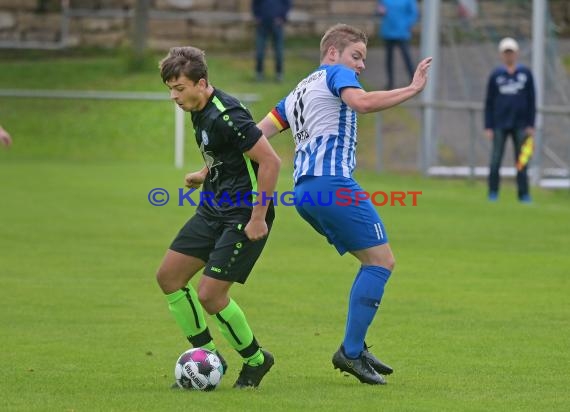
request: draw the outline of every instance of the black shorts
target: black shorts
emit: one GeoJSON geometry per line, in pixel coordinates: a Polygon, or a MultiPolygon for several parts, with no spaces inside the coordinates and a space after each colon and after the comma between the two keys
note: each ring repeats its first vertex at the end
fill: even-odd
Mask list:
{"type": "MultiPolygon", "coordinates": [[[[267,241],[267,237],[258,241],[253,242],[248,239],[244,231],[249,218],[211,219],[196,213],[182,228],[170,246],[171,250],[203,260],[206,264],[204,270],[206,276],[225,281],[244,283],[249,275],[255,263],[259,257],[267,241]]],[[[274,217],[273,210],[268,210],[266,222],[270,231],[274,217]]]]}

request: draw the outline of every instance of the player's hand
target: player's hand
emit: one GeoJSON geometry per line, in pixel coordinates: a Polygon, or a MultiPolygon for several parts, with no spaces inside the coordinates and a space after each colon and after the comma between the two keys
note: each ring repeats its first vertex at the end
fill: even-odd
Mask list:
{"type": "Polygon", "coordinates": [[[492,140],[494,136],[493,130],[491,129],[486,129],[484,130],[485,136],[488,140],[492,140]]]}
{"type": "Polygon", "coordinates": [[[267,224],[265,220],[257,219],[258,220],[251,219],[247,224],[244,229],[244,231],[249,240],[253,241],[257,241],[262,239],[267,236],[269,231],[267,224]]]}
{"type": "Polygon", "coordinates": [[[418,93],[424,89],[427,82],[427,72],[430,66],[432,61],[432,57],[429,57],[422,60],[418,65],[415,72],[410,86],[418,93]]]}
{"type": "Polygon", "coordinates": [[[532,127],[527,127],[525,130],[526,135],[529,136],[534,136],[535,133],[535,129],[532,127]]]}
{"type": "Polygon", "coordinates": [[[185,179],[185,186],[189,188],[192,188],[197,189],[201,186],[205,179],[205,174],[201,171],[197,171],[199,172],[194,172],[186,174],[185,179]]]}
{"type": "Polygon", "coordinates": [[[9,147],[12,143],[12,140],[10,134],[7,132],[1,127],[0,128],[0,143],[1,145],[9,147]]]}

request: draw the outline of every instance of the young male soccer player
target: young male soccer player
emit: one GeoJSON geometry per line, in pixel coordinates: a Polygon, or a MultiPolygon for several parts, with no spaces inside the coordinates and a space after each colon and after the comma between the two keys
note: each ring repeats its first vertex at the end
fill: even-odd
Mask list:
{"type": "MultiPolygon", "coordinates": [[[[195,214],[182,228],[170,246],[157,273],[157,281],[166,296],[170,311],[192,345],[218,352],[210,334],[202,308],[209,314],[213,315],[222,334],[243,359],[244,363],[234,388],[256,387],[275,362],[273,356],[259,346],[241,308],[228,294],[233,282],[244,283],[265,245],[274,217],[273,203],[257,201],[250,196],[244,199],[246,193],[274,192],[280,166],[280,160],[247,111],[237,99],[212,86],[209,81],[204,52],[194,47],[175,47],[160,63],[161,78],[170,90],[170,96],[183,110],[190,112],[197,142],[205,162],[204,169],[185,175],[185,185],[190,188],[198,188],[203,184],[205,191],[215,194],[199,204],[195,214]],[[201,269],[203,273],[196,291],[188,281],[201,269]]],[[[220,357],[225,372],[226,362],[220,357]]]]}
{"type": "MultiPolygon", "coordinates": [[[[387,91],[364,92],[357,78],[364,69],[367,50],[367,36],[360,30],[347,25],[339,24],[328,29],[321,41],[321,65],[309,75],[258,124],[266,137],[290,127],[296,144],[294,165],[295,199],[303,199],[304,195],[316,200],[321,192],[334,194],[339,189],[349,190],[353,193],[363,190],[351,176],[355,166],[355,154],[357,131],[356,114],[375,112],[394,106],[418,94],[425,86],[431,58],[424,59],[417,67],[411,84],[404,88],[387,91]]],[[[326,237],[341,255],[348,251],[360,261],[361,265],[351,289],[344,340],[332,359],[334,367],[356,376],[361,382],[371,384],[386,384],[383,375],[392,373],[392,368],[382,363],[369,352],[365,342],[366,333],[378,309],[385,287],[395,263],[383,223],[369,200],[349,204],[316,205],[310,202],[297,202],[296,206],[299,213],[313,228],[326,237]]]]}

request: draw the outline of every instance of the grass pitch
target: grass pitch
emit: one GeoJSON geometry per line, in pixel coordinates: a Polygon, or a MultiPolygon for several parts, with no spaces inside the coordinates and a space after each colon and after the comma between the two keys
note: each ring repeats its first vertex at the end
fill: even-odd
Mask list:
{"type": "MultiPolygon", "coordinates": [[[[165,301],[153,278],[155,271],[170,240],[194,209],[190,206],[151,207],[145,195],[157,185],[174,193],[183,175],[169,166],[130,164],[91,164],[19,162],[0,165],[2,195],[0,316],[3,332],[2,381],[0,392],[4,410],[173,410],[184,405],[212,410],[355,410],[375,408],[388,410],[563,410],[568,403],[569,280],[570,259],[565,249],[570,239],[564,222],[570,221],[567,194],[537,192],[535,206],[520,206],[509,189],[499,204],[486,204],[483,185],[470,186],[461,182],[429,181],[413,177],[358,175],[363,186],[372,190],[423,190],[416,207],[381,207],[398,263],[368,338],[375,352],[397,370],[386,387],[367,387],[332,370],[330,359],[342,337],[348,292],[358,264],[351,257],[341,257],[288,207],[280,206],[271,238],[246,287],[235,286],[233,296],[243,307],[260,342],[275,354],[276,364],[259,391],[239,392],[231,388],[239,370],[239,359],[210,322],[216,340],[231,366],[219,389],[212,393],[169,391],[175,359],[188,346],[168,313],[165,301]]],[[[283,173],[280,190],[289,189],[289,174],[283,173]]]]}
{"type": "MultiPolygon", "coordinates": [[[[570,400],[570,351],[570,316],[569,193],[534,190],[535,204],[528,206],[515,202],[514,183],[506,180],[500,202],[490,205],[485,199],[485,184],[359,172],[357,178],[368,191],[422,190],[417,206],[379,208],[397,258],[396,268],[368,337],[373,352],[396,369],[385,387],[368,387],[333,370],[330,359],[343,337],[348,292],[358,265],[352,257],[341,257],[289,207],[278,206],[276,221],[268,245],[245,287],[237,286],[231,291],[244,310],[259,341],[276,356],[276,364],[257,391],[231,389],[241,363],[210,321],[213,335],[230,366],[218,390],[211,393],[172,391],[174,361],[188,346],[167,310],[166,303],[153,276],[171,239],[194,210],[171,203],[160,208],[149,205],[147,195],[152,188],[163,187],[173,193],[182,185],[183,172],[171,167],[172,108],[169,104],[131,103],[74,103],[0,99],[4,125],[12,132],[16,144],[8,151],[0,151],[0,318],[2,329],[0,409],[10,411],[161,411],[185,409],[216,411],[328,411],[332,410],[435,411],[506,411],[566,410],[570,400]]],[[[162,90],[157,73],[150,72],[131,77],[121,72],[112,58],[87,63],[71,61],[57,70],[58,61],[13,61],[2,65],[33,74],[22,79],[9,75],[0,77],[0,87],[39,87],[33,71],[50,66],[45,75],[55,86],[110,89],[109,71],[116,75],[118,87],[162,90]],[[69,64],[84,65],[82,79],[61,80],[69,64]]],[[[254,86],[239,83],[242,88],[267,87],[266,103],[281,91],[281,85],[254,86]]],[[[188,150],[188,170],[201,167],[191,141],[188,150]]],[[[291,188],[291,170],[285,167],[278,186],[281,191],[291,188]]],[[[285,159],[290,142],[288,136],[279,136],[276,146],[285,159]]],[[[229,90],[235,84],[218,72],[222,88],[229,90]]],[[[214,69],[226,61],[213,59],[214,69]]]]}

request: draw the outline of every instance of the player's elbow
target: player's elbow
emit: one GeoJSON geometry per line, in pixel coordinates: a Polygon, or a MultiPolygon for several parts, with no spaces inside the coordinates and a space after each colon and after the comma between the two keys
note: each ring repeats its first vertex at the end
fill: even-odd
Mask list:
{"type": "Polygon", "coordinates": [[[273,150],[272,152],[263,157],[263,158],[260,163],[260,167],[261,167],[266,170],[276,173],[278,173],[280,169],[281,165],[281,159],[273,150]]]}
{"type": "Polygon", "coordinates": [[[371,113],[376,111],[374,106],[373,105],[366,102],[364,102],[355,109],[355,111],[359,114],[366,114],[371,113]]]}
{"type": "Polygon", "coordinates": [[[341,98],[345,104],[349,106],[352,110],[360,114],[365,114],[374,111],[374,107],[373,96],[371,96],[370,92],[367,92],[361,89],[349,88],[345,88],[342,93],[341,98]]]}
{"type": "Polygon", "coordinates": [[[281,158],[275,153],[274,152],[270,161],[273,167],[277,172],[280,170],[281,166],[281,158]]]}
{"type": "Polygon", "coordinates": [[[359,114],[365,114],[370,113],[375,111],[375,107],[370,99],[368,99],[365,95],[360,98],[355,100],[349,104],[350,107],[359,114]]]}

